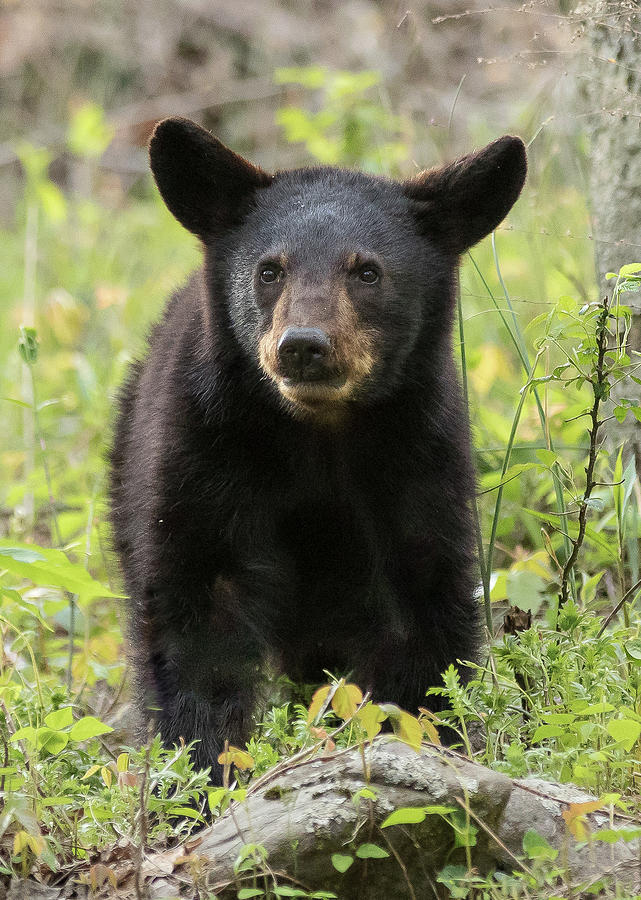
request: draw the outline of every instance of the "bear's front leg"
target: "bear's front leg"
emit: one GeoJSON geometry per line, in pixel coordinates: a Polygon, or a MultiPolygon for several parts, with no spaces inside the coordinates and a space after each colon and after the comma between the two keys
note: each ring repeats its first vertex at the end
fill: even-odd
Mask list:
{"type": "Polygon", "coordinates": [[[386,600],[378,605],[391,611],[387,622],[378,624],[375,632],[370,631],[366,649],[354,674],[361,686],[372,690],[374,701],[395,703],[415,716],[418,706],[424,706],[436,712],[444,707],[439,697],[425,697],[428,687],[442,685],[442,673],[452,664],[457,665],[463,682],[469,678],[471,670],[457,662],[474,661],[477,656],[481,629],[479,604],[474,592],[473,559],[465,544],[448,548],[427,540],[405,542],[394,563],[386,600]]]}
{"type": "Polygon", "coordinates": [[[261,677],[263,656],[262,649],[250,626],[234,612],[235,599],[228,583],[218,578],[213,588],[205,596],[186,590],[156,588],[145,592],[144,607],[132,617],[130,638],[140,706],[144,719],[160,732],[165,745],[197,741],[192,751],[192,758],[197,769],[211,767],[211,782],[222,784],[222,767],[217,761],[226,741],[242,748],[249,736],[261,677]]]}

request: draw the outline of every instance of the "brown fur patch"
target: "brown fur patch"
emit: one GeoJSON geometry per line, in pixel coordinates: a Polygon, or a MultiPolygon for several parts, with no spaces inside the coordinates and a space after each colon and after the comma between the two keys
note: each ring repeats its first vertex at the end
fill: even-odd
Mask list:
{"type": "Polygon", "coordinates": [[[286,285],[274,308],[271,327],[261,339],[259,345],[259,357],[262,370],[276,383],[281,394],[293,413],[328,424],[338,422],[343,418],[346,402],[359,384],[368,377],[374,366],[374,332],[361,327],[358,315],[344,286],[340,286],[334,295],[333,302],[329,304],[330,312],[305,310],[296,316],[292,311],[293,299],[290,285],[286,285]],[[301,325],[324,328],[331,342],[330,364],[346,379],[339,387],[316,382],[310,382],[293,385],[286,384],[280,369],[278,354],[278,343],[286,328],[291,325],[301,325]]]}
{"type": "Polygon", "coordinates": [[[341,288],[338,293],[337,324],[337,354],[340,359],[345,360],[349,372],[348,381],[352,379],[354,386],[361,382],[371,373],[375,361],[373,351],[374,347],[373,332],[362,328],[358,315],[345,289],[341,288]]]}
{"type": "Polygon", "coordinates": [[[279,375],[278,342],[288,324],[287,317],[291,299],[291,288],[287,282],[273,310],[271,328],[261,339],[259,343],[259,361],[264,372],[271,378],[278,381],[281,376],[279,375]]]}

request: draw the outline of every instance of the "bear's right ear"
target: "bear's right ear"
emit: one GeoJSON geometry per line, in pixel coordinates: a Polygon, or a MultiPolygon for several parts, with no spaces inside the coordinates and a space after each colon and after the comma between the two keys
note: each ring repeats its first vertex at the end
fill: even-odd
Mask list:
{"type": "Polygon", "coordinates": [[[202,127],[186,119],[176,117],[163,120],[156,125],[149,147],[151,169],[162,197],[169,210],[186,229],[203,239],[214,235],[238,221],[252,192],[271,183],[273,177],[231,151],[202,127]]]}

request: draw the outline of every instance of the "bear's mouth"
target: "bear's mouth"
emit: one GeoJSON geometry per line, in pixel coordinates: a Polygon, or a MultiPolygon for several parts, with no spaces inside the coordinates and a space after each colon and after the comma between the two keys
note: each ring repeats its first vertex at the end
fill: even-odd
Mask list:
{"type": "Polygon", "coordinates": [[[288,389],[295,390],[320,389],[341,389],[347,383],[347,376],[343,374],[326,377],[305,378],[301,379],[285,376],[281,378],[282,384],[288,389]]]}
{"type": "Polygon", "coordinates": [[[350,389],[346,375],[339,375],[329,378],[306,380],[298,380],[287,377],[281,377],[278,381],[278,387],[282,395],[289,401],[298,406],[302,406],[311,410],[337,404],[346,399],[350,389]]]}

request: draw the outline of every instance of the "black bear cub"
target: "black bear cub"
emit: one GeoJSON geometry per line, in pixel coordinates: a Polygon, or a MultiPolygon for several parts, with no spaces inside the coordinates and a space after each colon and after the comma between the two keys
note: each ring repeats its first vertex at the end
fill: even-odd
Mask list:
{"type": "Polygon", "coordinates": [[[499,225],[519,195],[527,171],[524,145],[507,135],[474,154],[401,183],[338,168],[307,168],[268,174],[232,152],[195,123],[175,118],[158,123],[150,145],[151,167],[163,200],[182,225],[201,239],[205,265],[172,299],[151,337],[148,356],[132,368],[123,391],[112,453],[111,486],[112,522],[130,601],[130,643],[141,707],[156,718],[165,743],[196,740],[195,761],[221,780],[217,759],[226,739],[239,746],[247,739],[266,661],[303,683],[323,682],[323,669],[345,674],[380,701],[392,701],[413,713],[450,663],[475,657],[479,638],[470,501],[474,490],[467,422],[453,356],[451,336],[459,255],[499,225]]]}

